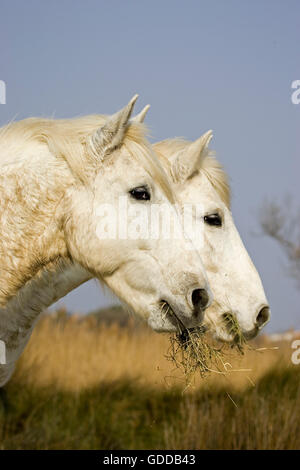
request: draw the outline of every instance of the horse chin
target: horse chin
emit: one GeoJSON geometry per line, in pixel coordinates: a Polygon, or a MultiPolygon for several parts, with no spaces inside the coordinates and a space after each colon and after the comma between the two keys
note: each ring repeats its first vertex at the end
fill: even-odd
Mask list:
{"type": "Polygon", "coordinates": [[[193,331],[191,330],[201,329],[202,332],[206,332],[206,328],[202,323],[199,323],[199,319],[186,317],[182,312],[175,312],[168,302],[162,299],[158,304],[158,308],[154,309],[154,310],[150,315],[148,319],[148,324],[153,330],[157,332],[172,333],[176,333],[181,334],[182,332],[193,331]]]}
{"type": "MultiPolygon", "coordinates": [[[[219,330],[213,333],[213,339],[221,343],[225,343],[227,344],[234,345],[238,344],[241,338],[236,336],[236,335],[229,334],[226,330],[219,330]]],[[[255,328],[253,330],[245,332],[242,332],[241,336],[243,341],[248,341],[254,339],[257,335],[259,331],[259,329],[255,328]]]]}
{"type": "Polygon", "coordinates": [[[231,334],[226,331],[225,329],[221,328],[217,328],[216,331],[213,332],[211,331],[212,336],[215,341],[222,343],[233,344],[235,343],[235,339],[234,335],[231,334]]]}
{"type": "Polygon", "coordinates": [[[169,319],[159,318],[160,317],[150,315],[150,316],[148,320],[148,324],[155,332],[160,333],[173,333],[178,332],[178,330],[176,326],[169,319]]]}
{"type": "Polygon", "coordinates": [[[256,327],[254,328],[250,331],[243,332],[243,338],[247,341],[253,339],[257,336],[259,332],[259,328],[256,327]]]}
{"type": "Polygon", "coordinates": [[[185,326],[175,313],[174,311],[168,302],[164,300],[160,300],[154,309],[151,313],[148,319],[148,323],[151,328],[155,331],[161,333],[170,333],[179,332],[185,329],[185,326]]]}

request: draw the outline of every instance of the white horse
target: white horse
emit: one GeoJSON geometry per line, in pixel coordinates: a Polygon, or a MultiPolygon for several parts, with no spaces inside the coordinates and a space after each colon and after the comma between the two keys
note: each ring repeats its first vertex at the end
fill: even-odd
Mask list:
{"type": "Polygon", "coordinates": [[[6,383],[13,371],[14,365],[25,346],[41,311],[82,283],[93,277],[100,279],[133,311],[144,318],[155,330],[172,331],[177,329],[179,320],[189,327],[201,324],[205,307],[210,303],[211,295],[201,261],[190,241],[182,237],[168,241],[157,239],[102,239],[98,235],[97,209],[104,204],[116,207],[120,198],[125,198],[128,205],[162,204],[173,207],[173,193],[162,168],[145,138],[143,125],[129,122],[136,95],[126,107],[111,117],[91,116],[70,120],[29,119],[11,124],[2,129],[0,135],[0,270],[0,340],[6,345],[6,364],[0,366],[0,386],[6,383]]]}
{"type": "MultiPolygon", "coordinates": [[[[269,321],[270,311],[260,278],[244,246],[234,223],[230,209],[230,190],[226,174],[212,152],[208,150],[208,145],[212,137],[212,130],[208,132],[192,143],[181,139],[170,139],[157,143],[154,147],[173,183],[176,195],[182,208],[185,204],[196,204],[201,210],[192,214],[201,224],[198,241],[193,239],[195,245],[199,251],[207,273],[209,282],[212,289],[214,300],[205,313],[207,327],[213,331],[216,337],[224,341],[233,341],[235,335],[233,325],[229,318],[235,317],[245,338],[250,339],[256,336],[259,331],[269,321]]],[[[147,107],[135,118],[138,122],[143,120],[147,107]]]]}

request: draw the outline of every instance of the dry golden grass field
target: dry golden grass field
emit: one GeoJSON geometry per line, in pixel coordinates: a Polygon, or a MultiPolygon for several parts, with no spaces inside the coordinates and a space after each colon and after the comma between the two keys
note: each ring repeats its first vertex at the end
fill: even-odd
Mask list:
{"type": "MultiPolygon", "coordinates": [[[[11,380],[0,395],[0,449],[296,449],[300,447],[300,367],[291,363],[292,348],[290,342],[271,343],[265,336],[245,348],[244,356],[227,348],[220,368],[203,379],[199,375],[187,383],[182,371],[177,369],[167,357],[170,346],[169,335],[159,335],[133,320],[120,320],[116,315],[116,322],[101,321],[99,316],[68,316],[60,312],[41,318],[11,380]]],[[[118,310],[113,310],[111,317],[115,315],[118,310]]]]}

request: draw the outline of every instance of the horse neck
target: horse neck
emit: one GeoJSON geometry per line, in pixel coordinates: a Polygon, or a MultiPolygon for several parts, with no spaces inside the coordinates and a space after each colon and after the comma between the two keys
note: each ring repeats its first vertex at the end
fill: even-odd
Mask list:
{"type": "Polygon", "coordinates": [[[24,149],[22,154],[13,155],[7,160],[7,150],[5,161],[0,168],[0,264],[1,268],[0,285],[0,307],[5,307],[6,303],[13,297],[30,281],[36,278],[50,266],[68,258],[63,232],[60,228],[60,204],[68,187],[73,182],[71,173],[66,165],[57,161],[56,157],[52,155],[46,145],[32,142],[31,145],[24,145],[24,149]]]}
{"type": "Polygon", "coordinates": [[[19,356],[29,337],[40,312],[81,284],[91,278],[91,274],[69,258],[61,229],[60,204],[68,187],[73,183],[69,169],[58,163],[45,144],[32,145],[28,148],[25,147],[24,153],[9,156],[6,149],[4,164],[0,154],[0,264],[1,268],[0,283],[0,339],[4,340],[7,347],[8,359],[10,363],[19,356]]]}
{"type": "Polygon", "coordinates": [[[0,308],[0,339],[5,342],[7,350],[7,361],[10,363],[16,360],[23,350],[31,334],[39,315],[42,311],[77,287],[91,278],[91,274],[79,265],[68,261],[61,260],[58,262],[51,263],[23,286],[19,289],[18,293],[7,302],[5,308],[0,308]]]}

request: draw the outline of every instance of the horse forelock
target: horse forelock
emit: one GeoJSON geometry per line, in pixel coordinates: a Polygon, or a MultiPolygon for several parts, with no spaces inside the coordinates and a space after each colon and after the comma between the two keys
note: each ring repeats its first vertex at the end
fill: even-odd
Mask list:
{"type": "Polygon", "coordinates": [[[128,128],[125,136],[124,145],[132,156],[140,161],[143,167],[159,186],[167,197],[171,203],[175,203],[174,194],[168,177],[159,158],[154,149],[148,142],[145,137],[146,135],[147,129],[144,124],[136,123],[132,123],[128,128]]]}
{"type": "MultiPolygon", "coordinates": [[[[203,158],[199,159],[199,165],[197,169],[198,171],[206,176],[222,200],[228,208],[230,208],[231,202],[231,192],[228,177],[220,162],[216,159],[214,151],[207,149],[204,154],[203,158]]],[[[174,161],[175,155],[184,150],[186,146],[190,145],[190,142],[181,138],[176,138],[172,139],[168,139],[154,144],[154,148],[164,165],[169,170],[170,176],[175,183],[173,172],[171,172],[171,166],[174,161]]]]}
{"type": "MultiPolygon", "coordinates": [[[[103,126],[109,117],[105,115],[88,115],[86,116],[69,119],[58,119],[28,118],[21,121],[12,122],[0,129],[0,145],[3,147],[15,146],[23,143],[38,142],[47,144],[51,153],[55,155],[58,159],[65,160],[69,166],[71,170],[80,180],[84,181],[86,176],[86,168],[87,148],[86,144],[88,136],[92,135],[98,128],[103,126]]],[[[166,174],[155,152],[146,139],[147,129],[144,124],[131,122],[127,127],[123,143],[127,150],[133,158],[137,159],[154,180],[161,188],[166,195],[170,202],[174,202],[173,192],[170,185],[166,174]]]]}

